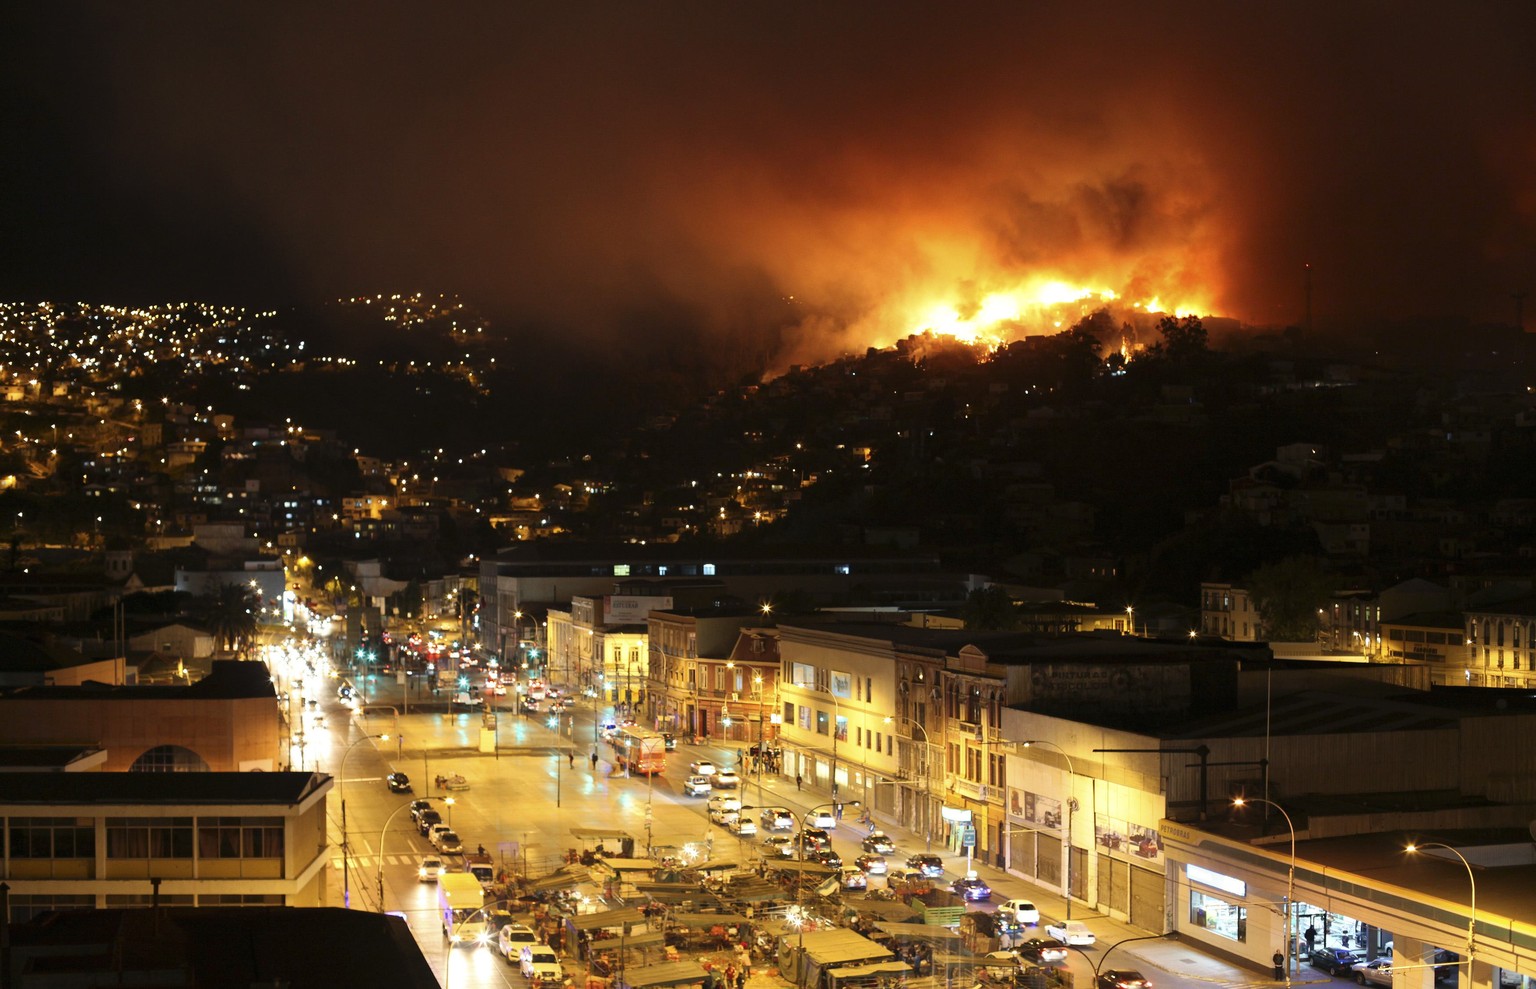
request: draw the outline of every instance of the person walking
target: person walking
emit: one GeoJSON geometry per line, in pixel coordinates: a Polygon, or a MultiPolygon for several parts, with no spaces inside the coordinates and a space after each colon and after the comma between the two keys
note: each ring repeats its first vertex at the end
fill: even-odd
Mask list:
{"type": "Polygon", "coordinates": [[[1309,953],[1314,949],[1314,944],[1317,936],[1317,932],[1314,925],[1309,924],[1308,928],[1304,931],[1303,938],[1306,944],[1307,949],[1309,953]]]}
{"type": "Polygon", "coordinates": [[[802,776],[798,771],[795,776],[795,780],[797,791],[802,788],[802,776]]]}
{"type": "Polygon", "coordinates": [[[597,769],[599,759],[595,748],[590,755],[591,770],[594,774],[597,769]]]}
{"type": "Polygon", "coordinates": [[[569,764],[569,768],[574,769],[574,751],[568,753],[569,764]]]}

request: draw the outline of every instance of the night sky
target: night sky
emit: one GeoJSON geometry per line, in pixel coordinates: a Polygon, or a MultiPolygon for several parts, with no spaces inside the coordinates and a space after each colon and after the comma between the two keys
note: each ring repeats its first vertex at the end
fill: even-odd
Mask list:
{"type": "Polygon", "coordinates": [[[1303,312],[1302,264],[1311,263],[1319,319],[1439,316],[1512,322],[1512,296],[1536,278],[1536,5],[1525,3],[871,3],[307,4],[12,3],[0,18],[0,298],[148,302],[188,299],[279,304],[382,291],[458,292],[498,313],[606,333],[640,312],[675,312],[723,334],[787,325],[806,350],[896,337],[916,308],[1040,276],[1177,301],[1265,326],[1298,322],[1303,312]]]}

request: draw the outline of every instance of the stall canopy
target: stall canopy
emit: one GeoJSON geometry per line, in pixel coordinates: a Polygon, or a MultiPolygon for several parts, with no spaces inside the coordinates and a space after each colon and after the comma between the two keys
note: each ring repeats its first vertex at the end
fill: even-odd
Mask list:
{"type": "Polygon", "coordinates": [[[637,908],[633,907],[588,914],[579,914],[570,919],[571,925],[578,930],[590,930],[610,928],[620,928],[626,924],[638,925],[646,921],[645,915],[637,908]]]}
{"type": "Polygon", "coordinates": [[[668,920],[673,923],[700,929],[706,929],[716,926],[726,927],[743,925],[749,922],[746,917],[734,914],[716,913],[677,913],[669,916],[668,920]]]}
{"type": "Polygon", "coordinates": [[[638,948],[656,947],[665,943],[665,932],[653,931],[619,937],[611,937],[592,941],[589,946],[589,951],[617,951],[638,948]]]}
{"type": "Polygon", "coordinates": [[[942,926],[917,923],[881,922],[876,924],[877,929],[893,937],[916,938],[934,941],[958,941],[961,937],[959,932],[942,926]]]}
{"type": "Polygon", "coordinates": [[[917,916],[917,912],[909,906],[897,901],[866,899],[844,900],[845,910],[892,922],[905,922],[917,916]]]}
{"type": "Polygon", "coordinates": [[[657,863],[649,859],[618,858],[612,857],[601,857],[595,861],[593,868],[600,870],[605,868],[617,874],[629,872],[650,872],[658,868],[657,863]]]}
{"type": "Polygon", "coordinates": [[[723,899],[744,902],[758,902],[774,900],[785,897],[785,891],[777,885],[763,880],[753,879],[730,884],[719,894],[723,899]]]}
{"type": "Polygon", "coordinates": [[[568,888],[593,881],[590,871],[583,867],[571,867],[567,866],[550,875],[531,882],[527,888],[528,892],[543,892],[557,889],[568,888]]]}
{"type": "Polygon", "coordinates": [[[903,961],[883,961],[868,964],[830,969],[827,973],[830,980],[836,981],[877,977],[881,975],[898,975],[911,976],[912,968],[903,961]]]}
{"type": "Polygon", "coordinates": [[[784,860],[765,863],[765,868],[771,871],[787,872],[824,873],[830,873],[834,871],[831,867],[819,862],[809,861],[784,860]]]}
{"type": "Polygon", "coordinates": [[[803,939],[806,957],[814,964],[821,967],[865,960],[890,958],[893,954],[889,949],[851,930],[840,928],[831,928],[825,930],[806,932],[803,939]]]}
{"type": "Polygon", "coordinates": [[[697,962],[690,960],[681,960],[639,968],[626,969],[617,985],[631,989],[648,989],[648,987],[666,987],[702,983],[706,976],[706,972],[697,962]]]}
{"type": "Polygon", "coordinates": [[[633,836],[621,829],[609,828],[571,828],[571,834],[580,841],[615,840],[635,840],[633,836]]]}
{"type": "Polygon", "coordinates": [[[734,869],[739,867],[739,861],[728,859],[714,859],[706,862],[702,864],[688,867],[694,871],[704,873],[734,869]]]}

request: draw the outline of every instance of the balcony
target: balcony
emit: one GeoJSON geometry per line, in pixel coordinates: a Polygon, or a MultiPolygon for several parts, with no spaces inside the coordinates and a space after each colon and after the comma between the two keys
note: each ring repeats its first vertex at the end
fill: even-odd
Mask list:
{"type": "Polygon", "coordinates": [[[1004,802],[1004,787],[996,786],[991,786],[955,776],[952,780],[952,789],[956,792],[971,799],[988,803],[993,805],[1002,806],[1004,802]]]}

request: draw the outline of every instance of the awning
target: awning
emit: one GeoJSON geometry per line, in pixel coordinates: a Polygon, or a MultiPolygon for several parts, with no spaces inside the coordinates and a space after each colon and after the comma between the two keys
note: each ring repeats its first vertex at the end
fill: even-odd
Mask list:
{"type": "Polygon", "coordinates": [[[813,861],[784,860],[765,863],[764,866],[768,871],[818,873],[829,873],[837,871],[822,863],[813,861]]]}
{"type": "Polygon", "coordinates": [[[756,879],[732,884],[719,894],[720,899],[744,902],[759,902],[787,898],[785,891],[776,884],[756,879]]]}
{"type": "Polygon", "coordinates": [[[608,928],[620,928],[625,924],[640,924],[645,922],[647,918],[638,908],[631,907],[589,914],[579,914],[570,918],[571,925],[578,930],[590,930],[608,928]]]}
{"type": "Polygon", "coordinates": [[[528,892],[540,892],[571,887],[593,881],[590,872],[587,868],[576,868],[574,869],[563,869],[540,879],[530,882],[527,887],[528,892]]]}
{"type": "Polygon", "coordinates": [[[851,930],[840,928],[829,929],[804,933],[804,950],[807,958],[813,963],[822,967],[847,962],[889,958],[893,955],[889,949],[851,930]]]}
{"type": "Polygon", "coordinates": [[[667,919],[671,922],[697,928],[706,928],[719,925],[724,927],[737,926],[749,923],[746,917],[734,914],[714,913],[686,913],[670,915],[667,919]]]}
{"type": "Polygon", "coordinates": [[[617,858],[613,857],[601,857],[595,860],[593,868],[606,868],[616,873],[631,872],[650,872],[658,869],[658,863],[649,859],[617,858]]]}
{"type": "Polygon", "coordinates": [[[619,840],[624,839],[635,840],[633,836],[623,830],[614,828],[572,828],[570,833],[580,841],[611,839],[619,840]]]}
{"type": "Polygon", "coordinates": [[[660,931],[652,931],[620,937],[611,937],[592,941],[589,946],[589,951],[616,951],[637,948],[653,947],[665,943],[665,933],[660,931]]]}
{"type": "Polygon", "coordinates": [[[697,962],[690,960],[681,960],[646,967],[625,969],[619,985],[633,989],[641,989],[702,983],[706,976],[706,972],[697,962]]]}
{"type": "Polygon", "coordinates": [[[959,932],[942,926],[917,923],[881,922],[876,924],[876,928],[894,937],[910,937],[931,940],[960,940],[961,936],[959,932]]]}
{"type": "Polygon", "coordinates": [[[883,961],[868,964],[831,969],[827,971],[831,978],[838,979],[858,978],[886,974],[897,974],[912,975],[913,971],[910,965],[900,961],[883,961]]]}
{"type": "Polygon", "coordinates": [[[738,868],[740,864],[735,860],[729,860],[722,859],[718,860],[712,860],[699,865],[685,867],[698,872],[710,872],[738,868]]]}

